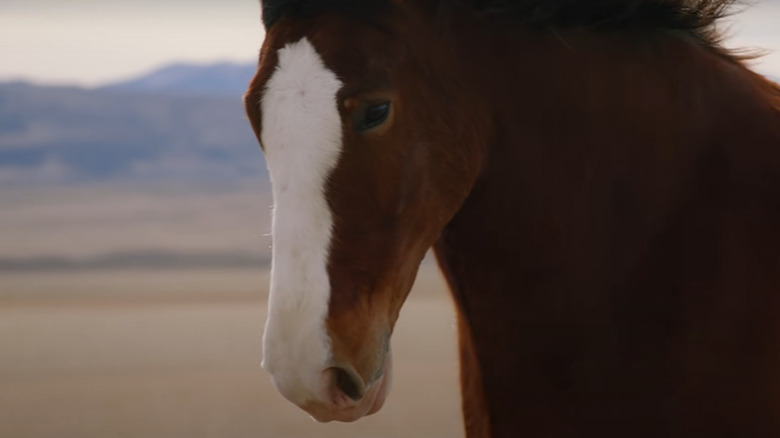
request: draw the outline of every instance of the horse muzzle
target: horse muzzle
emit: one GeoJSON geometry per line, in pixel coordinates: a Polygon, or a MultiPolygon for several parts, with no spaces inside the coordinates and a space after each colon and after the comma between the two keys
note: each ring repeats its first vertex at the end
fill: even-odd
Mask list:
{"type": "Polygon", "coordinates": [[[330,366],[319,372],[318,378],[296,379],[297,374],[271,371],[273,384],[283,396],[305,411],[318,422],[353,422],[365,416],[375,413],[381,409],[388,395],[392,382],[392,365],[391,352],[387,351],[381,368],[374,373],[374,378],[367,382],[349,364],[330,366]],[[305,382],[314,383],[311,388],[305,388],[305,382]]]}
{"type": "Polygon", "coordinates": [[[382,407],[387,397],[392,382],[392,369],[391,356],[388,352],[381,371],[376,379],[366,384],[358,374],[352,370],[340,367],[333,367],[323,371],[324,397],[299,406],[311,415],[317,422],[328,422],[332,421],[351,422],[379,411],[382,407]]]}

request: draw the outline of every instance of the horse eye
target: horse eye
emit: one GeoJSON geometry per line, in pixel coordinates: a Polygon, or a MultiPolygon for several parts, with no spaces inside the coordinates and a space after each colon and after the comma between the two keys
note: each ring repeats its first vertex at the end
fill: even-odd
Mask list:
{"type": "Polygon", "coordinates": [[[359,131],[364,131],[375,127],[383,123],[387,118],[390,112],[390,103],[382,103],[366,108],[362,121],[359,127],[359,131]]]}

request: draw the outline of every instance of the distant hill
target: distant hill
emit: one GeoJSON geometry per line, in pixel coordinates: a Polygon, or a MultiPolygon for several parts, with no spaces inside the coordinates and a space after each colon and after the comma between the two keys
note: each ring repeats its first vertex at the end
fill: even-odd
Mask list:
{"type": "MultiPolygon", "coordinates": [[[[0,184],[7,185],[80,182],[171,181],[220,182],[267,177],[263,158],[245,115],[240,95],[228,90],[227,82],[196,85],[197,80],[161,81],[154,86],[178,93],[151,93],[153,80],[144,81],[96,90],[61,87],[42,87],[19,83],[0,84],[0,184]],[[225,91],[221,93],[184,92],[188,83],[194,88],[225,91]]],[[[193,74],[188,77],[205,78],[212,69],[207,67],[202,75],[193,74]]],[[[235,84],[233,91],[246,86],[244,79],[235,84]]],[[[155,73],[148,77],[163,77],[155,73]]]]}
{"type": "Polygon", "coordinates": [[[141,93],[192,94],[215,95],[232,95],[241,96],[245,91],[256,70],[256,64],[241,64],[224,62],[210,65],[201,65],[177,63],[162,68],[137,78],[109,85],[100,89],[106,91],[141,93]]]}

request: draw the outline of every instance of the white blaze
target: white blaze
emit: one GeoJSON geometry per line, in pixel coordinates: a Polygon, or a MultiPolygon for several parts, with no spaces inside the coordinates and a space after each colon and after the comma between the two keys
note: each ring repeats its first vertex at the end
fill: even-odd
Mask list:
{"type": "Polygon", "coordinates": [[[334,73],[326,68],[321,58],[308,40],[304,38],[297,42],[288,44],[278,52],[278,66],[268,82],[262,101],[262,141],[272,182],[274,202],[272,238],[273,242],[271,282],[268,315],[263,342],[264,357],[263,366],[272,376],[276,387],[291,401],[300,404],[323,396],[322,371],[327,367],[330,356],[330,343],[325,326],[330,293],[329,279],[326,266],[328,258],[333,220],[325,195],[327,178],[337,163],[342,144],[341,125],[336,96],[342,85],[334,73]]]}

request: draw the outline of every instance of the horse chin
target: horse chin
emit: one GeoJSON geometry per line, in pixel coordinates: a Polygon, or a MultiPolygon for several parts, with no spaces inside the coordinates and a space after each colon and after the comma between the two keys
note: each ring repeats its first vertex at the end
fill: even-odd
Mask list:
{"type": "Polygon", "coordinates": [[[390,353],[388,353],[384,367],[384,372],[380,378],[374,385],[378,385],[377,393],[374,398],[374,402],[366,415],[371,415],[377,412],[382,408],[391,388],[392,382],[392,362],[390,353]]]}
{"type": "Polygon", "coordinates": [[[343,398],[334,400],[330,403],[310,403],[302,407],[316,422],[325,423],[334,421],[343,422],[353,422],[359,419],[377,412],[382,408],[391,388],[392,380],[392,360],[388,352],[384,367],[384,372],[379,378],[369,385],[363,398],[357,402],[343,398]]]}

